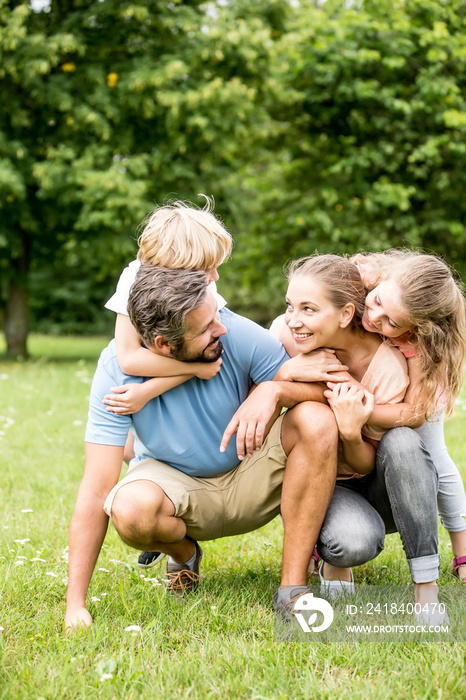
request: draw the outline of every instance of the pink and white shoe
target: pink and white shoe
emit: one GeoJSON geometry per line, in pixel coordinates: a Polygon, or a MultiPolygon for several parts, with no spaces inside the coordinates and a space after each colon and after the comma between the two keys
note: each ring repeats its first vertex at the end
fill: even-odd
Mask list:
{"type": "Polygon", "coordinates": [[[461,580],[461,582],[466,583],[466,576],[464,576],[460,577],[459,572],[459,568],[462,566],[466,566],[466,556],[462,556],[458,557],[453,558],[453,567],[452,565],[454,577],[455,576],[461,580]]]}

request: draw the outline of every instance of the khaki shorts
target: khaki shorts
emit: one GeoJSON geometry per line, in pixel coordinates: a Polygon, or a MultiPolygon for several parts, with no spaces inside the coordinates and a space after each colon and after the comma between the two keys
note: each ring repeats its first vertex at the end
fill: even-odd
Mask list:
{"type": "Polygon", "coordinates": [[[246,533],[265,525],[279,513],[283,478],[287,459],[281,443],[281,427],[283,419],[283,414],[274,423],[260,451],[245,459],[233,470],[215,477],[201,478],[188,475],[164,463],[148,458],[136,464],[112,490],[105,501],[104,510],[110,516],[115,493],[126,484],[140,480],[149,480],[160,486],[174,505],[175,515],[185,522],[189,536],[197,540],[206,540],[246,533]]]}

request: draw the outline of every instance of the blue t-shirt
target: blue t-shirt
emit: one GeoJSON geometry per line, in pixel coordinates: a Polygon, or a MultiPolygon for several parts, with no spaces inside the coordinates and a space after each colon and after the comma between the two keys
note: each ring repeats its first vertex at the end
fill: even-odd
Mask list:
{"type": "Polygon", "coordinates": [[[221,338],[224,349],[222,366],[216,376],[208,380],[193,378],[148,402],[144,408],[131,416],[123,416],[107,411],[102,399],[113,386],[146,381],[148,379],[124,374],[118,364],[114,339],[102,352],[92,385],[88,420],[85,438],[87,442],[115,446],[124,446],[130,426],[135,436],[135,454],[138,459],[155,458],[193,476],[207,477],[230,471],[238,464],[235,435],[224,454],[219,449],[223,433],[236,410],[247,397],[252,384],[272,380],[279,368],[289,358],[283,346],[267,331],[251,321],[224,308],[220,312],[221,321],[228,331],[221,338]]]}

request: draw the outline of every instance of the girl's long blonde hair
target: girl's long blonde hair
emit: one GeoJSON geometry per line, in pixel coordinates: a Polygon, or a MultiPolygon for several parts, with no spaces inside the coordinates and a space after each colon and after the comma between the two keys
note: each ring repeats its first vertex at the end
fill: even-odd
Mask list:
{"type": "Polygon", "coordinates": [[[420,384],[426,416],[433,414],[440,390],[445,390],[447,397],[447,412],[452,413],[455,399],[461,388],[463,377],[463,365],[466,346],[466,306],[463,286],[448,265],[435,255],[419,253],[409,250],[392,250],[381,253],[359,254],[356,259],[360,262],[370,265],[371,272],[378,271],[379,279],[371,280],[370,289],[375,288],[379,282],[389,279],[397,283],[400,289],[402,302],[405,309],[407,323],[413,327],[411,342],[417,349],[422,363],[420,384]]]}

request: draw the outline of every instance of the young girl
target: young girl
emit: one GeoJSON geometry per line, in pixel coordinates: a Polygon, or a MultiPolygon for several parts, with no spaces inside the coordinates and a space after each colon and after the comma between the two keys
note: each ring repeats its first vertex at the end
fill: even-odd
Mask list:
{"type": "MultiPolygon", "coordinates": [[[[154,378],[142,384],[130,384],[111,388],[113,393],[103,399],[109,410],[119,414],[131,414],[140,410],[148,401],[194,376],[204,379],[210,379],[220,370],[222,359],[212,363],[186,363],[170,358],[156,355],[144,347],[128,316],[127,305],[130,290],[142,262],[162,267],[204,270],[220,309],[227,303],[217,292],[215,283],[218,279],[217,269],[231,253],[232,237],[212,212],[212,203],[207,197],[204,209],[197,209],[178,201],[154,210],[145,223],[143,231],[138,240],[139,248],[137,258],[122,272],[115,293],[105,306],[117,313],[115,336],[118,361],[123,372],[130,375],[154,378]]],[[[139,565],[143,567],[152,566],[165,556],[158,553],[143,553],[139,558],[139,565]]],[[[131,432],[125,448],[125,463],[134,458],[133,437],[131,432]]]]}
{"type": "MultiPolygon", "coordinates": [[[[375,333],[366,333],[362,325],[363,307],[365,292],[360,275],[350,261],[333,255],[317,255],[296,262],[291,266],[284,328],[282,319],[275,322],[272,329],[280,338],[294,358],[283,365],[277,378],[300,381],[331,381],[332,390],[324,392],[335,414],[342,442],[338,470],[339,477],[361,478],[361,493],[367,493],[363,505],[367,512],[375,509],[390,515],[393,502],[397,504],[398,529],[410,558],[410,566],[415,584],[416,602],[436,602],[437,588],[433,586],[438,575],[438,555],[436,541],[436,509],[432,506],[436,496],[436,480],[431,479],[424,490],[428,503],[417,503],[419,491],[415,488],[407,498],[404,480],[390,480],[390,494],[370,477],[363,478],[374,468],[375,449],[373,441],[381,438],[387,427],[367,424],[375,411],[401,414],[402,401],[408,382],[406,362],[398,348],[375,333]],[[343,371],[347,369],[357,384],[346,383],[343,371]],[[428,511],[429,518],[415,516],[428,511]]],[[[336,593],[353,588],[351,571],[326,565],[319,572],[323,586],[336,593]]],[[[433,473],[430,461],[422,454],[417,468],[410,478],[418,480],[418,474],[433,473]]],[[[409,471],[410,465],[403,464],[401,469],[409,471]]],[[[387,523],[393,532],[390,516],[387,523]]]]}
{"type": "Polygon", "coordinates": [[[406,409],[400,416],[402,423],[415,425],[422,423],[417,429],[432,458],[439,475],[438,507],[442,523],[450,535],[453,554],[453,572],[461,581],[466,582],[466,500],[462,479],[446,448],[443,432],[444,412],[451,412],[462,382],[465,345],[465,303],[463,294],[449,267],[437,257],[408,251],[390,251],[385,253],[359,254],[353,259],[368,290],[363,325],[368,332],[382,334],[407,357],[410,385],[405,401],[406,409]]]}

